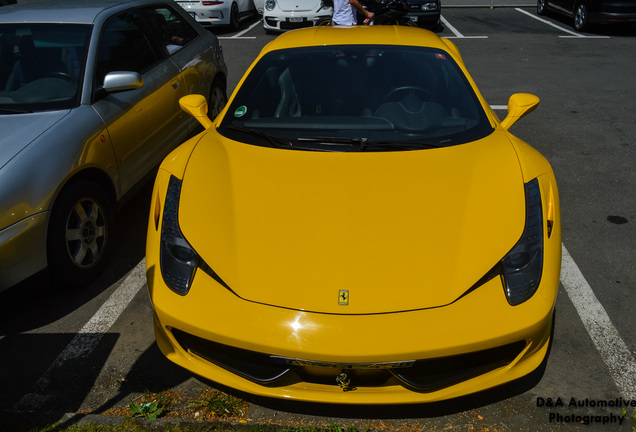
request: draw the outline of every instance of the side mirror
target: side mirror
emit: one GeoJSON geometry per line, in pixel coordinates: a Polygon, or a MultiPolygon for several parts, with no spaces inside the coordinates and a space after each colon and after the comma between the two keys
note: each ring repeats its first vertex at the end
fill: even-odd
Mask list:
{"type": "Polygon", "coordinates": [[[182,97],[179,101],[181,108],[196,119],[206,130],[214,124],[207,115],[208,111],[208,107],[207,102],[204,96],[196,94],[193,94],[182,97]]]}
{"type": "Polygon", "coordinates": [[[539,98],[534,95],[526,93],[518,93],[511,96],[508,103],[508,113],[505,119],[501,123],[502,127],[507,130],[521,118],[535,110],[539,103],[539,98]]]}
{"type": "Polygon", "coordinates": [[[142,88],[144,84],[143,79],[138,72],[115,71],[107,74],[104,79],[103,90],[110,92],[114,92],[132,90],[142,88]]]}

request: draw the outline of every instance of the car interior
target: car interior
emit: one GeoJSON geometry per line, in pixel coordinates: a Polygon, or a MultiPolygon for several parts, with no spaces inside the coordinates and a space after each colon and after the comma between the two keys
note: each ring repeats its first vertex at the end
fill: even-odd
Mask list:
{"type": "Polygon", "coordinates": [[[246,107],[240,117],[228,116],[233,125],[248,128],[305,131],[309,129],[330,130],[332,135],[347,136],[361,132],[378,134],[390,132],[395,139],[395,133],[406,136],[419,135],[435,136],[451,134],[472,129],[484,122],[484,114],[472,89],[448,54],[425,49],[409,49],[362,46],[354,47],[315,47],[310,54],[300,51],[289,54],[272,53],[257,64],[258,71],[253,71],[230,107],[230,113],[240,107],[246,107]]]}

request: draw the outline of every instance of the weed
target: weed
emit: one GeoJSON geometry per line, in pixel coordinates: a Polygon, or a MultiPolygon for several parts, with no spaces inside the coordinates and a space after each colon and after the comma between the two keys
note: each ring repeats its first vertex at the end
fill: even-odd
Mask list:
{"type": "Polygon", "coordinates": [[[162,415],[173,404],[174,396],[169,392],[153,393],[145,391],[143,395],[138,398],[138,401],[133,400],[128,406],[131,417],[141,417],[153,421],[162,415]]]}
{"type": "Polygon", "coordinates": [[[623,408],[621,414],[631,423],[633,432],[636,432],[636,412],[630,416],[627,411],[626,408],[623,408]]]}
{"type": "Polygon", "coordinates": [[[206,417],[218,418],[239,417],[244,417],[248,404],[241,399],[227,394],[214,389],[202,389],[199,393],[198,398],[191,401],[191,408],[196,411],[203,411],[206,417]]]}

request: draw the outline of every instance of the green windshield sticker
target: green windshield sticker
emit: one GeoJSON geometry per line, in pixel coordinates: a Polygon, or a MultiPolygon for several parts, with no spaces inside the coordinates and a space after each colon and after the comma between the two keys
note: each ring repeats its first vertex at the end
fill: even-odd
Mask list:
{"type": "Polygon", "coordinates": [[[245,106],[241,106],[237,108],[234,113],[235,117],[240,117],[244,116],[247,112],[247,107],[245,106]]]}

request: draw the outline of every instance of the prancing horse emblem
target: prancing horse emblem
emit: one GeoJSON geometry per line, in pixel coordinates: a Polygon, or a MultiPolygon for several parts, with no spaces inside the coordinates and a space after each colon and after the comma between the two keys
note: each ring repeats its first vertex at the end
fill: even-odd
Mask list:
{"type": "Polygon", "coordinates": [[[341,305],[348,305],[349,303],[349,290],[340,290],[339,293],[339,300],[338,304],[341,305]]]}

